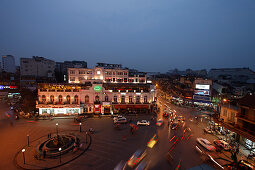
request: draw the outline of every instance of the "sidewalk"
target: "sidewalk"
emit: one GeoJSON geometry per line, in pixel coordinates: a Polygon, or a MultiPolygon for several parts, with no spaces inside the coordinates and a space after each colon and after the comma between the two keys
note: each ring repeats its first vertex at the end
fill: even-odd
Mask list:
{"type": "MultiPolygon", "coordinates": [[[[29,143],[29,146],[27,145],[20,149],[16,154],[14,160],[17,167],[24,169],[50,169],[59,167],[72,161],[76,159],[80,156],[86,151],[87,151],[91,144],[92,140],[91,136],[88,133],[87,142],[86,141],[85,132],[73,131],[63,131],[58,133],[62,135],[67,134],[71,134],[76,136],[80,139],[80,143],[83,145],[80,148],[75,151],[72,150],[68,152],[63,154],[63,155],[52,158],[43,158],[42,154],[39,158],[35,158],[35,155],[37,155],[37,152],[36,152],[38,145],[48,139],[48,137],[47,136],[43,136],[29,143]],[[22,149],[25,149],[24,155],[23,157],[22,149]]],[[[57,135],[56,134],[52,134],[52,137],[57,135]]]]}

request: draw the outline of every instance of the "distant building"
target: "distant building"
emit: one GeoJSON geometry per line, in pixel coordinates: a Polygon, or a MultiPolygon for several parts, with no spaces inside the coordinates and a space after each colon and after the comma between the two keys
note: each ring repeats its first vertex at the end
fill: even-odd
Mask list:
{"type": "Polygon", "coordinates": [[[34,56],[31,58],[20,58],[20,75],[21,79],[20,82],[22,87],[32,87],[32,89],[35,89],[37,81],[38,82],[42,82],[53,81],[55,80],[55,76],[54,72],[55,68],[55,61],[47,59],[43,57],[34,56]]]}
{"type": "Polygon", "coordinates": [[[223,68],[219,69],[211,69],[208,74],[208,77],[214,80],[217,80],[225,83],[240,82],[245,83],[250,79],[254,79],[255,77],[255,72],[248,68],[223,68]]]}
{"type": "Polygon", "coordinates": [[[9,73],[15,73],[16,71],[15,60],[14,56],[10,55],[5,55],[7,56],[2,56],[2,70],[9,73]]]}
{"type": "Polygon", "coordinates": [[[68,76],[67,78],[68,72],[68,68],[87,68],[87,62],[83,61],[65,61],[63,62],[56,62],[56,65],[55,74],[57,82],[67,82],[68,76]]]}

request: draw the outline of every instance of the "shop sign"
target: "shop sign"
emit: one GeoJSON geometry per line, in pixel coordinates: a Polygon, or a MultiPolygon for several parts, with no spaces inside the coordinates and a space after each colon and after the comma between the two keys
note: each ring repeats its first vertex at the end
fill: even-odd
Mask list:
{"type": "Polygon", "coordinates": [[[97,86],[99,85],[95,86],[94,87],[94,91],[101,91],[101,86],[97,86]]]}

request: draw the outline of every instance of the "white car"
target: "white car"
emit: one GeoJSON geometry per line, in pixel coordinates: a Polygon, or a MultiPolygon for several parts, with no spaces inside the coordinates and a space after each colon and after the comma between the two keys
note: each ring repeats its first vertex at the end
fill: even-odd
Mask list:
{"type": "Polygon", "coordinates": [[[150,124],[150,122],[146,120],[140,120],[142,121],[137,121],[137,125],[144,125],[149,126],[150,124]]]}
{"type": "Polygon", "coordinates": [[[123,116],[119,115],[115,117],[114,116],[113,120],[117,120],[118,119],[123,118],[123,116]]]}
{"type": "Polygon", "coordinates": [[[208,139],[201,138],[197,138],[197,142],[205,148],[210,151],[214,151],[217,149],[211,144],[212,143],[207,140],[208,139]]]}
{"type": "Polygon", "coordinates": [[[117,119],[114,120],[114,123],[127,123],[127,119],[124,117],[117,119]]]}

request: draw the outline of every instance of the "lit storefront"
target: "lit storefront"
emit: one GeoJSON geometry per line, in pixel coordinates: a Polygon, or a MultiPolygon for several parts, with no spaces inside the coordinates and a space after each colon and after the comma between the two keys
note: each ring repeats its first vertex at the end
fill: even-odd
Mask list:
{"type": "Polygon", "coordinates": [[[54,116],[61,115],[75,115],[80,114],[80,108],[39,108],[39,115],[50,115],[54,116]]]}

